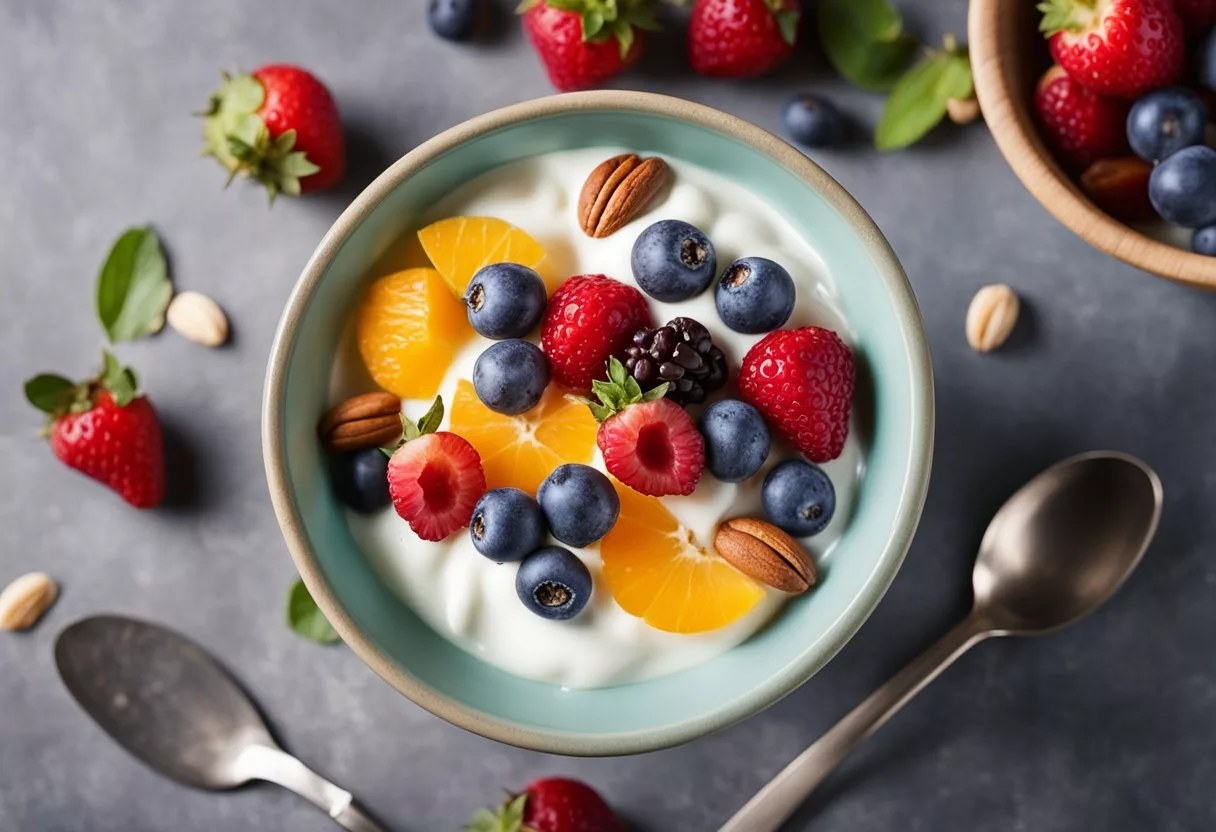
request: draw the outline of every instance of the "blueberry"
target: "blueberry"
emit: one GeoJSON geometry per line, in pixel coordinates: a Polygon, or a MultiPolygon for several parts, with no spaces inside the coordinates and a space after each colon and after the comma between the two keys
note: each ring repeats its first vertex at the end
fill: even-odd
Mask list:
{"type": "Polygon", "coordinates": [[[549,365],[546,357],[536,345],[519,339],[510,339],[493,344],[479,355],[474,365],[472,381],[476,393],[481,402],[493,411],[509,415],[517,415],[530,409],[538,403],[549,381],[549,365]]]}
{"type": "Polygon", "coordinates": [[[720,317],[728,327],[740,333],[757,334],[777,329],[786,323],[793,311],[795,299],[795,285],[788,271],[773,261],[759,257],[747,257],[735,261],[723,273],[718,283],[715,300],[720,317]]]}
{"type": "Polygon", "coordinates": [[[1216,150],[1205,146],[1192,146],[1179,151],[1158,164],[1151,174],[1149,188],[1150,199],[1156,211],[1167,221],[1190,228],[1199,228],[1216,224],[1216,150]]]}
{"type": "Polygon", "coordinates": [[[572,463],[558,466],[540,485],[537,496],[544,517],[552,535],[561,542],[577,547],[584,547],[598,540],[610,531],[615,524],[620,510],[619,498],[609,480],[603,473],[587,465],[572,463]]]}
{"type": "Polygon", "coordinates": [[[467,39],[473,34],[480,10],[481,0],[430,0],[427,9],[428,21],[433,31],[442,38],[453,41],[462,41],[467,39]]]}
{"type": "Polygon", "coordinates": [[[471,279],[464,297],[469,322],[478,333],[492,339],[520,338],[528,334],[540,321],[546,306],[546,291],[544,282],[534,270],[522,265],[511,263],[498,263],[481,268],[471,279]]]}
{"type": "Polygon", "coordinates": [[[475,505],[469,525],[471,542],[479,553],[497,562],[517,561],[542,545],[545,533],[545,524],[538,504],[524,491],[514,488],[498,488],[486,492],[475,505]]]}
{"type": "Polygon", "coordinates": [[[817,466],[800,459],[790,459],[777,464],[766,476],[762,489],[762,502],[765,513],[772,522],[794,536],[803,537],[817,534],[825,528],[833,517],[836,501],[834,486],[826,474],[817,466]]]}
{"type": "Polygon", "coordinates": [[[828,100],[807,94],[800,94],[789,100],[783,108],[782,118],[786,131],[793,140],[805,146],[814,148],[831,146],[840,144],[845,137],[846,129],[845,118],[834,104],[828,100]]]}
{"type": "Polygon", "coordinates": [[[339,454],[332,459],[330,467],[331,479],[336,496],[343,503],[360,513],[370,513],[389,505],[391,501],[387,474],[389,459],[378,447],[339,454]]]}
{"type": "Polygon", "coordinates": [[[1212,28],[1204,38],[1198,53],[1198,81],[1211,90],[1216,90],[1216,28],[1212,28]]]}
{"type": "Polygon", "coordinates": [[[556,546],[546,546],[535,551],[523,560],[516,575],[516,593],[526,607],[539,616],[554,620],[567,620],[578,615],[586,605],[591,596],[593,585],[591,573],[583,562],[569,550],[556,546]]]}
{"type": "Polygon", "coordinates": [[[631,264],[634,277],[641,289],[658,300],[666,302],[677,302],[696,296],[705,290],[713,279],[717,268],[715,249],[705,234],[691,224],[677,220],[664,220],[652,224],[639,235],[632,249],[631,264]]]}
{"type": "Polygon", "coordinates": [[[1207,118],[1206,106],[1197,94],[1185,88],[1175,87],[1153,91],[1140,98],[1131,108],[1127,122],[1128,140],[1134,152],[1147,162],[1158,163],[1183,148],[1203,143],[1207,118]]]}
{"type": "Polygon", "coordinates": [[[739,482],[755,475],[770,453],[771,441],[767,427],[760,413],[748,403],[732,399],[723,399],[709,406],[701,416],[699,428],[705,440],[706,466],[716,478],[725,482],[739,482]]]}
{"type": "Polygon", "coordinates": [[[1191,244],[1192,250],[1196,253],[1208,256],[1216,256],[1216,225],[1195,230],[1191,244]]]}

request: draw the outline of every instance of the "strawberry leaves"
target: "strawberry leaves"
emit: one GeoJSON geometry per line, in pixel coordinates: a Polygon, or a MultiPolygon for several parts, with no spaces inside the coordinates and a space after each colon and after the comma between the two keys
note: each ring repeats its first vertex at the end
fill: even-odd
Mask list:
{"type": "Polygon", "coordinates": [[[1096,3],[1092,0],[1045,0],[1035,7],[1044,15],[1040,25],[1040,30],[1047,38],[1061,31],[1078,32],[1095,23],[1096,13],[1096,3]]]}
{"type": "Polygon", "coordinates": [[[526,792],[509,798],[496,812],[489,809],[483,808],[477,811],[469,824],[464,827],[464,832],[535,832],[532,827],[524,826],[523,819],[526,804],[529,796],[526,792]]]}
{"type": "Polygon", "coordinates": [[[54,374],[39,374],[26,381],[24,387],[25,396],[31,405],[43,412],[51,415],[67,411],[77,388],[76,384],[65,377],[54,374]]]}
{"type": "MultiPolygon", "coordinates": [[[[445,411],[442,396],[437,396],[428,411],[419,419],[415,422],[402,414],[401,418],[403,439],[396,447],[400,447],[408,442],[438,431],[443,419],[445,411]]],[[[392,452],[386,449],[385,453],[391,457],[392,452]]]]}
{"type": "Polygon", "coordinates": [[[291,629],[303,638],[321,644],[331,644],[339,641],[339,635],[329,622],[312,597],[302,580],[297,579],[289,589],[286,612],[287,621],[291,629]]]}
{"type": "Polygon", "coordinates": [[[522,14],[543,3],[551,8],[579,15],[583,42],[600,43],[613,38],[617,39],[621,60],[626,59],[636,40],[635,28],[656,32],[661,28],[653,16],[653,0],[522,0],[516,8],[517,13],[522,14]]]}
{"type": "Polygon", "coordinates": [[[173,293],[166,262],[159,239],[154,230],[147,226],[128,229],[115,241],[99,275],[96,292],[97,314],[110,342],[132,341],[159,331],[164,325],[166,310],[173,293]]]}
{"type": "Polygon", "coordinates": [[[24,392],[30,404],[50,417],[51,421],[68,414],[88,412],[94,406],[94,394],[100,390],[108,391],[116,406],[125,407],[139,396],[138,378],[131,368],[121,366],[116,358],[109,352],[103,352],[103,369],[99,374],[84,382],[78,383],[57,374],[45,373],[36,375],[25,382],[24,392]]]}
{"type": "Polygon", "coordinates": [[[592,389],[599,402],[586,397],[567,395],[568,400],[587,405],[597,421],[601,423],[630,405],[643,402],[655,401],[664,397],[670,387],[670,383],[664,382],[648,391],[643,392],[638,383],[628,372],[622,363],[616,357],[610,357],[608,365],[609,381],[592,380],[592,389]]]}

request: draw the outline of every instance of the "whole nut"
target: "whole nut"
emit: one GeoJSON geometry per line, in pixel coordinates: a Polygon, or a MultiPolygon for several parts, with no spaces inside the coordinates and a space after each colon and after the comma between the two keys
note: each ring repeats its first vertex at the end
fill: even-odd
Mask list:
{"type": "Polygon", "coordinates": [[[639,214],[667,181],[670,169],[664,159],[653,157],[644,160],[635,154],[623,154],[611,158],[597,166],[587,178],[579,195],[578,218],[581,229],[590,237],[599,238],[610,236],[639,214]]]}
{"type": "Polygon", "coordinates": [[[946,107],[948,116],[955,124],[963,125],[973,122],[981,113],[978,100],[974,95],[964,99],[956,98],[948,98],[946,107]]]}
{"type": "Polygon", "coordinates": [[[401,402],[395,395],[385,392],[374,392],[354,396],[331,409],[321,420],[318,427],[318,435],[325,446],[332,451],[347,451],[389,445],[402,436],[401,402]]]}
{"type": "Polygon", "coordinates": [[[757,519],[744,517],[728,520],[720,526],[714,541],[715,548],[722,557],[741,572],[758,581],[788,593],[803,593],[816,583],[818,577],[817,568],[808,554],[793,537],[774,525],[757,519]]]}
{"type": "Polygon", "coordinates": [[[1020,310],[1020,298],[1005,284],[996,284],[983,287],[972,300],[967,313],[965,326],[966,336],[971,347],[981,353],[987,353],[1000,347],[1008,339],[1016,324],[1020,310]]]}
{"type": "Polygon", "coordinates": [[[227,340],[229,333],[229,326],[227,318],[217,303],[209,297],[199,292],[187,291],[176,295],[170,303],[166,313],[167,322],[181,335],[192,342],[211,347],[218,347],[227,340]]]}
{"type": "Polygon", "coordinates": [[[44,573],[36,572],[23,575],[12,582],[0,592],[0,630],[12,631],[30,629],[53,604],[57,597],[58,589],[54,580],[44,573]]]}

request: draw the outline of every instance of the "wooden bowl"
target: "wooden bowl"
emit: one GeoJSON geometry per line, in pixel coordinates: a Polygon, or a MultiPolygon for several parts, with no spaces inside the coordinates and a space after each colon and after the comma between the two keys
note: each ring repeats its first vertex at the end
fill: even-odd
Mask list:
{"type": "Polygon", "coordinates": [[[1037,29],[1040,14],[1030,0],[972,0],[969,13],[968,34],[976,91],[985,120],[999,148],[1021,182],[1056,219],[1097,249],[1150,273],[1196,287],[1216,289],[1216,258],[1200,255],[1153,238],[1100,210],[1055,161],[1041,139],[1031,109],[1035,83],[1052,62],[1044,39],[1037,29]]]}

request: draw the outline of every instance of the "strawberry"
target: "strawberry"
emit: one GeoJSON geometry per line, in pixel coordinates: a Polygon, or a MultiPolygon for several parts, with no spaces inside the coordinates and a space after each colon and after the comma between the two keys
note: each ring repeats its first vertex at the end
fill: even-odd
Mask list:
{"type": "Polygon", "coordinates": [[[1216,0],[1174,0],[1174,6],[1182,20],[1187,34],[1196,35],[1201,34],[1216,24],[1216,0]]]}
{"type": "Polygon", "coordinates": [[[1134,99],[1153,89],[1175,83],[1182,76],[1186,58],[1183,24],[1171,0],[1045,0],[1037,7],[1045,13],[1039,29],[1048,37],[1051,54],[1059,65],[1077,82],[1099,94],[1134,99]]]}
{"type": "Polygon", "coordinates": [[[704,440],[689,414],[673,401],[664,397],[671,385],[665,382],[643,393],[639,385],[616,357],[609,358],[609,381],[595,380],[592,385],[599,402],[579,399],[588,405],[600,425],[597,435],[597,442],[609,473],[626,485],[641,493],[653,496],[692,494],[705,466],[704,440]]]}
{"type": "Polygon", "coordinates": [[[1097,160],[1125,155],[1129,152],[1126,130],[1126,123],[1131,102],[1098,94],[1077,83],[1060,66],[1053,66],[1042,76],[1036,88],[1034,102],[1045,140],[1065,167],[1080,171],[1097,160]]]}
{"type": "Polygon", "coordinates": [[[796,42],[801,11],[800,0],[696,0],[689,22],[688,35],[690,62],[696,73],[709,76],[743,78],[758,76],[767,73],[786,61],[792,53],[796,42]]]}
{"type": "Polygon", "coordinates": [[[744,399],[758,410],[780,434],[813,462],[822,464],[839,456],[847,439],[855,375],[854,362],[850,348],[831,330],[811,326],[792,330],[776,330],[757,342],[743,358],[738,387],[744,399]]]}
{"type": "Polygon", "coordinates": [[[48,414],[50,420],[47,429],[52,451],[63,463],[106,485],[136,508],[152,508],[162,503],[165,487],[163,440],[157,415],[150,401],[138,393],[138,382],[132,370],[120,367],[112,355],[104,353],[104,372],[80,385],[58,375],[44,374],[30,379],[25,386],[26,396],[33,405],[48,414]]]}
{"type": "Polygon", "coordinates": [[[467,440],[454,433],[436,432],[444,413],[442,398],[437,397],[430,410],[416,423],[402,416],[404,438],[391,457],[388,467],[389,492],[396,511],[422,540],[437,541],[469,525],[475,505],[486,490],[486,481],[479,454],[467,440]]]}
{"type": "Polygon", "coordinates": [[[524,0],[516,10],[523,15],[524,28],[554,87],[563,91],[581,90],[601,84],[633,65],[640,57],[644,47],[645,31],[659,28],[653,19],[653,0],[524,0]]]}
{"type": "Polygon", "coordinates": [[[541,346],[549,360],[552,377],[565,386],[584,393],[591,391],[592,381],[603,375],[609,356],[622,354],[634,332],[641,328],[653,328],[653,323],[645,297],[635,288],[603,275],[579,275],[570,278],[555,291],[549,301],[542,324],[541,346]]]}
{"type": "Polygon", "coordinates": [[[466,828],[466,832],[625,832],[625,826],[596,792],[584,783],[566,778],[544,778],[529,784],[521,794],[511,796],[497,812],[481,809],[466,828]]]}
{"type": "Polygon", "coordinates": [[[327,88],[311,73],[292,65],[267,65],[249,74],[223,75],[223,80],[204,114],[204,155],[214,156],[229,172],[229,182],[238,175],[257,181],[267,189],[272,202],[279,193],[294,196],[331,187],[343,177],[346,163],[345,140],[336,104],[327,88]]]}

